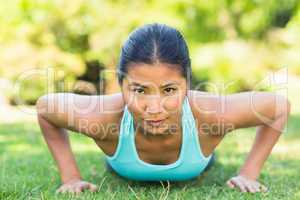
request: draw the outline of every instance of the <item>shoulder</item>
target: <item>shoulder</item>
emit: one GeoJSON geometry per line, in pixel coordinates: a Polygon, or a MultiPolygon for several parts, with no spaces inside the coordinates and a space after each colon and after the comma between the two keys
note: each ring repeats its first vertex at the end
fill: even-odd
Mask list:
{"type": "Polygon", "coordinates": [[[224,100],[224,96],[206,92],[191,90],[190,89],[188,97],[190,101],[191,109],[193,113],[198,130],[199,134],[205,135],[209,137],[216,138],[223,138],[224,134],[233,130],[234,128],[231,122],[227,120],[227,113],[223,111],[225,102],[224,100]]]}
{"type": "Polygon", "coordinates": [[[218,114],[221,110],[222,98],[220,95],[217,95],[212,93],[200,91],[193,90],[189,90],[188,93],[188,98],[194,117],[202,122],[208,122],[206,123],[217,121],[218,114]]]}
{"type": "Polygon", "coordinates": [[[97,96],[100,98],[102,98],[103,106],[103,108],[111,111],[120,112],[124,110],[125,104],[122,93],[120,92],[118,93],[116,93],[104,95],[97,96]]]}
{"type": "Polygon", "coordinates": [[[272,92],[261,92],[257,91],[243,92],[225,95],[216,95],[211,93],[191,90],[188,91],[188,96],[195,119],[200,123],[216,127],[219,125],[229,130],[249,127],[271,122],[283,113],[289,113],[290,105],[288,99],[283,96],[271,93],[272,92]]]}
{"type": "Polygon", "coordinates": [[[97,130],[100,130],[101,134],[100,135],[98,131],[96,131],[94,139],[95,139],[99,142],[106,141],[115,141],[118,136],[120,125],[119,127],[124,112],[125,104],[122,93],[112,93],[114,94],[110,94],[102,95],[92,96],[92,98],[96,98],[97,104],[97,109],[94,109],[94,111],[86,116],[87,120],[94,123],[93,124],[96,128],[97,126],[97,130]]]}
{"type": "Polygon", "coordinates": [[[119,122],[122,117],[124,111],[125,105],[125,104],[122,93],[120,92],[118,93],[110,94],[98,96],[98,98],[103,98],[98,102],[101,102],[102,105],[98,105],[100,106],[100,112],[106,113],[108,117],[109,115],[111,120],[110,122],[119,122]]]}
{"type": "Polygon", "coordinates": [[[93,138],[103,138],[108,130],[114,132],[120,122],[124,109],[124,103],[122,93],[118,93],[107,95],[83,95],[71,93],[50,93],[39,98],[36,105],[38,113],[38,116],[42,117],[59,127],[64,128],[85,134],[86,135],[93,138]]]}

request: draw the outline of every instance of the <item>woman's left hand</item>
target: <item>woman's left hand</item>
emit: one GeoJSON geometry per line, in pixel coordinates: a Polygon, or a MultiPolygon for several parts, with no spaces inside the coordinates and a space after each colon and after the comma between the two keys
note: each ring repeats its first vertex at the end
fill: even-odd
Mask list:
{"type": "Polygon", "coordinates": [[[249,179],[241,175],[240,175],[233,177],[226,182],[227,185],[231,188],[237,188],[241,190],[239,191],[245,192],[249,192],[253,193],[260,192],[266,192],[268,191],[267,187],[263,185],[257,181],[255,180],[249,179]]]}

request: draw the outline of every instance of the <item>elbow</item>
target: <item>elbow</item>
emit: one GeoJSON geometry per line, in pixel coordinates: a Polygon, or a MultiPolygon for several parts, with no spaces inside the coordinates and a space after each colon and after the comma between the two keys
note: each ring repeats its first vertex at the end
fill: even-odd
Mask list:
{"type": "Polygon", "coordinates": [[[44,96],[40,96],[36,102],[36,106],[35,104],[36,110],[38,115],[42,113],[44,113],[45,109],[45,107],[47,100],[47,95],[42,95],[44,96]]]}
{"type": "Polygon", "coordinates": [[[39,97],[37,101],[35,107],[36,105],[36,109],[38,117],[43,117],[41,116],[45,117],[46,114],[50,112],[51,108],[50,100],[50,96],[49,94],[45,94],[45,95],[39,97]]]}
{"type": "Polygon", "coordinates": [[[283,96],[279,95],[277,96],[278,98],[278,103],[276,105],[276,109],[279,117],[286,117],[286,118],[290,115],[291,109],[291,103],[289,99],[283,96]]]}

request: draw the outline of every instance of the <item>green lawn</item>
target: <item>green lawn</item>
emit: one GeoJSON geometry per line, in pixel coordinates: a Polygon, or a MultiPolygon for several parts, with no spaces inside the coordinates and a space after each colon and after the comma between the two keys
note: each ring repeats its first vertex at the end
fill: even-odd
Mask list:
{"type": "MultiPolygon", "coordinates": [[[[81,171],[86,180],[91,181],[99,186],[99,191],[95,194],[86,192],[77,199],[197,199],[271,199],[300,199],[300,135],[296,133],[300,130],[300,115],[292,115],[288,125],[288,132],[283,134],[264,167],[260,179],[270,189],[269,193],[246,194],[224,187],[226,180],[236,173],[242,163],[249,149],[255,135],[255,129],[253,128],[238,130],[227,136],[221,145],[217,148],[217,161],[213,167],[207,172],[196,180],[186,182],[169,184],[165,183],[149,184],[123,180],[105,169],[102,152],[96,146],[93,141],[78,134],[70,134],[73,148],[81,171]]],[[[75,197],[67,195],[56,195],[55,191],[60,184],[60,181],[57,170],[41,135],[37,123],[25,123],[0,124],[0,199],[71,199],[75,197]]]]}
{"type": "MultiPolygon", "coordinates": [[[[124,180],[109,172],[105,169],[103,161],[103,154],[100,152],[92,141],[80,135],[71,134],[72,144],[82,173],[85,178],[99,185],[99,192],[95,194],[87,193],[83,194],[79,199],[97,199],[101,198],[134,199],[225,199],[236,199],[240,198],[251,199],[300,199],[300,173],[300,138],[295,132],[300,129],[300,116],[292,116],[289,125],[289,132],[282,136],[279,143],[275,148],[271,156],[268,160],[261,174],[261,181],[265,184],[269,186],[270,192],[263,194],[244,194],[224,187],[224,183],[238,170],[250,147],[254,135],[255,129],[246,129],[235,132],[228,136],[220,146],[217,151],[218,156],[217,161],[213,167],[201,177],[196,180],[168,185],[167,183],[161,184],[148,184],[124,180]]],[[[16,123],[12,124],[2,124],[0,127],[0,155],[1,159],[0,172],[0,199],[72,199],[67,195],[55,195],[54,193],[60,182],[57,170],[45,145],[37,124],[31,124],[16,123]]]]}
{"type": "MultiPolygon", "coordinates": [[[[99,191],[95,194],[87,192],[81,195],[78,199],[183,199],[210,199],[214,200],[247,199],[267,199],[271,200],[286,199],[300,200],[300,194],[300,96],[298,95],[300,86],[300,79],[294,79],[290,77],[288,86],[289,98],[292,104],[292,111],[287,128],[276,145],[271,155],[265,164],[260,177],[261,182],[270,188],[268,193],[243,193],[226,187],[225,182],[237,172],[249,150],[255,136],[255,128],[241,129],[233,132],[226,137],[217,149],[217,160],[213,167],[207,172],[196,180],[173,184],[148,184],[124,180],[106,170],[103,160],[103,154],[90,139],[76,133],[70,134],[74,152],[83,176],[87,180],[99,185],[99,191]]],[[[5,199],[73,199],[74,197],[66,195],[56,195],[55,191],[60,185],[58,172],[44,141],[41,134],[37,123],[20,121],[10,124],[0,124],[0,200],[5,199]]]]}

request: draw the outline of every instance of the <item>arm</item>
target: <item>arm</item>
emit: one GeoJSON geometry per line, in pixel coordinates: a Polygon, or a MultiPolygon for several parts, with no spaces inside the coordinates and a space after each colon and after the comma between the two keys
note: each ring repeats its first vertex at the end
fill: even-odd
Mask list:
{"type": "Polygon", "coordinates": [[[234,177],[227,181],[227,185],[232,188],[239,187],[243,192],[247,191],[254,192],[264,190],[267,188],[256,181],[263,165],[280,136],[287,121],[290,110],[290,103],[285,97],[268,92],[259,92],[255,91],[251,92],[245,92],[227,95],[219,95],[206,92],[196,91],[191,91],[190,96],[194,105],[195,110],[195,114],[201,123],[198,123],[199,128],[199,132],[207,136],[209,142],[202,144],[207,146],[207,149],[211,149],[210,152],[219,144],[226,134],[228,134],[235,129],[257,126],[257,133],[254,143],[246,160],[239,172],[238,176],[234,177]],[[218,128],[215,130],[216,124],[218,128]]]}
{"type": "Polygon", "coordinates": [[[226,123],[232,123],[235,129],[253,126],[257,126],[257,134],[253,145],[244,164],[239,171],[239,176],[235,177],[226,183],[231,187],[237,186],[243,191],[247,190],[251,192],[256,190],[258,185],[255,180],[257,179],[265,161],[266,161],[274,146],[278,140],[287,122],[288,116],[290,112],[290,104],[288,100],[282,96],[264,92],[244,92],[246,93],[241,93],[230,95],[226,99],[224,115],[221,115],[226,123]]]}
{"type": "MultiPolygon", "coordinates": [[[[71,149],[68,136],[67,129],[79,132],[93,138],[103,138],[103,132],[88,127],[95,127],[95,125],[102,125],[111,119],[110,115],[105,115],[99,111],[101,111],[100,105],[104,104],[103,99],[107,100],[114,101],[112,98],[93,96],[77,95],[69,93],[55,93],[40,97],[36,105],[38,113],[38,120],[42,133],[52,155],[58,167],[63,185],[58,191],[64,191],[68,190],[72,192],[79,192],[84,189],[96,190],[95,186],[89,183],[81,181],[82,177],[81,176],[71,149]]],[[[108,104],[106,107],[110,107],[108,104]]]]}
{"type": "Polygon", "coordinates": [[[53,157],[59,169],[60,174],[62,182],[65,183],[78,179],[79,181],[81,178],[81,176],[75,161],[74,155],[73,155],[69,141],[68,134],[66,130],[62,128],[60,128],[56,126],[47,120],[47,118],[43,117],[43,114],[39,114],[38,117],[38,121],[44,138],[53,157]]]}

